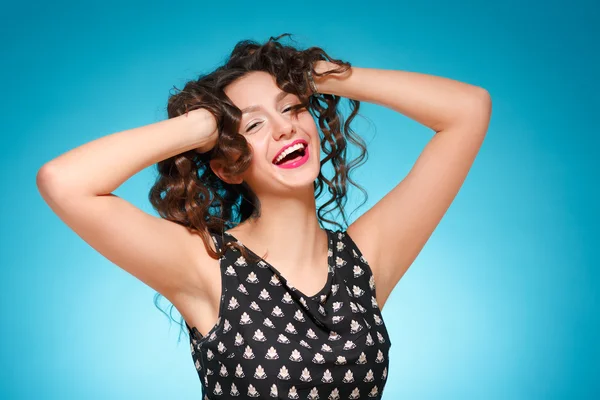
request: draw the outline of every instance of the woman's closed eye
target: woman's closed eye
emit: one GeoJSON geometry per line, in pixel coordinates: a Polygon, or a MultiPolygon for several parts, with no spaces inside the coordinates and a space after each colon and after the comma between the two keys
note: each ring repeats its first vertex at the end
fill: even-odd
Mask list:
{"type": "Polygon", "coordinates": [[[246,130],[246,132],[248,132],[253,129],[253,128],[259,124],[259,122],[257,122],[249,126],[246,130]]]}

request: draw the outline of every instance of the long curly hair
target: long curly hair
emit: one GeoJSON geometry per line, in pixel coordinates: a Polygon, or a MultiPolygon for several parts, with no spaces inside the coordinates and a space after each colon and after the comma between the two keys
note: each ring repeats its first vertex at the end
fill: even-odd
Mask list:
{"type": "MultiPolygon", "coordinates": [[[[363,205],[369,195],[350,178],[351,170],[365,163],[368,157],[365,142],[350,128],[350,124],[358,113],[360,102],[349,98],[351,113],[345,121],[337,107],[342,97],[328,94],[311,95],[307,75],[309,68],[314,77],[346,72],[351,66],[349,62],[333,59],[321,48],[313,47],[303,50],[291,45],[283,45],[279,40],[292,34],[285,33],[277,37],[271,37],[264,45],[248,39],[237,43],[225,63],[212,72],[187,82],[182,90],[177,89],[170,95],[167,106],[168,118],[173,118],[202,107],[211,112],[217,121],[218,137],[213,149],[204,153],[192,150],[171,157],[157,163],[158,176],[149,194],[149,201],[161,217],[184,226],[202,238],[207,253],[214,259],[219,259],[228,247],[236,248],[249,260],[253,259],[244,247],[235,242],[225,243],[222,249],[213,250],[209,245],[212,233],[223,236],[223,232],[250,218],[260,216],[260,204],[256,195],[246,183],[230,184],[220,179],[209,166],[210,159],[223,161],[224,173],[234,176],[242,173],[249,168],[252,158],[251,148],[243,135],[238,134],[242,113],[223,92],[226,87],[252,71],[263,71],[273,75],[280,90],[299,96],[300,104],[291,111],[298,112],[300,108],[307,109],[318,122],[321,140],[321,149],[325,156],[320,162],[321,170],[314,184],[315,198],[319,198],[325,187],[331,196],[318,209],[317,215],[320,225],[325,221],[343,228],[340,224],[324,216],[339,209],[346,227],[348,223],[344,209],[347,199],[347,181],[357,187],[366,196],[363,205]],[[321,60],[329,61],[339,67],[319,74],[313,68],[315,62],[321,60]],[[359,148],[359,155],[350,162],[346,161],[348,141],[359,148]],[[323,166],[329,162],[333,165],[334,175],[330,180],[323,175],[323,166]]],[[[177,322],[157,305],[161,293],[156,293],[154,303],[170,319],[177,322]]],[[[184,327],[182,317],[179,322],[182,332],[184,327]]]]}

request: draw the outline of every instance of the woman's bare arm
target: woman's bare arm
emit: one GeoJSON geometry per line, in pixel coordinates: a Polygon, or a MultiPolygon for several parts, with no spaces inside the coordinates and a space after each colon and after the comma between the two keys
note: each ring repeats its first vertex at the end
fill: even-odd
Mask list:
{"type": "Polygon", "coordinates": [[[190,291],[198,289],[202,279],[198,274],[201,265],[211,260],[202,245],[196,247],[197,243],[184,227],[147,213],[111,193],[133,175],[147,167],[172,156],[194,149],[206,151],[214,146],[218,134],[214,116],[205,109],[197,109],[181,116],[105,136],[82,145],[65,153],[43,165],[38,172],[36,182],[41,195],[55,213],[86,242],[111,261],[165,296],[169,297],[180,291],[190,291]]]}

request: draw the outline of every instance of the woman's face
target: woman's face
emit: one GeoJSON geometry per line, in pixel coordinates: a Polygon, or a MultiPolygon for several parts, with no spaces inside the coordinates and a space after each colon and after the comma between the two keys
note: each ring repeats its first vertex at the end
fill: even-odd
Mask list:
{"type": "Polygon", "coordinates": [[[295,95],[283,92],[278,88],[272,75],[261,71],[253,71],[229,85],[225,90],[226,95],[243,112],[238,133],[245,137],[252,149],[252,161],[250,166],[234,183],[246,182],[258,196],[262,193],[281,193],[308,186],[313,191],[313,183],[318,176],[320,169],[320,140],[316,125],[311,114],[304,107],[294,112],[290,107],[300,104],[299,98],[295,95]],[[283,168],[277,165],[273,161],[282,148],[297,140],[303,140],[306,144],[305,152],[308,152],[308,160],[303,164],[295,168],[283,168]]]}

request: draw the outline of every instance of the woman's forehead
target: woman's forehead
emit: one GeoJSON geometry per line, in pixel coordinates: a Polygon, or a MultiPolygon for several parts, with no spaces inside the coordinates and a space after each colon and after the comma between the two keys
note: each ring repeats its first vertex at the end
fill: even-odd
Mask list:
{"type": "Polygon", "coordinates": [[[225,89],[225,93],[238,108],[242,110],[252,107],[248,112],[255,110],[255,106],[269,106],[274,102],[280,101],[290,93],[282,93],[282,91],[276,84],[275,78],[271,75],[262,71],[253,71],[232,83],[225,89]]]}
{"type": "Polygon", "coordinates": [[[236,80],[228,85],[225,89],[225,93],[229,95],[233,93],[233,95],[245,92],[250,88],[255,88],[257,87],[266,89],[271,88],[277,88],[275,82],[275,77],[263,71],[251,71],[236,80]]]}

